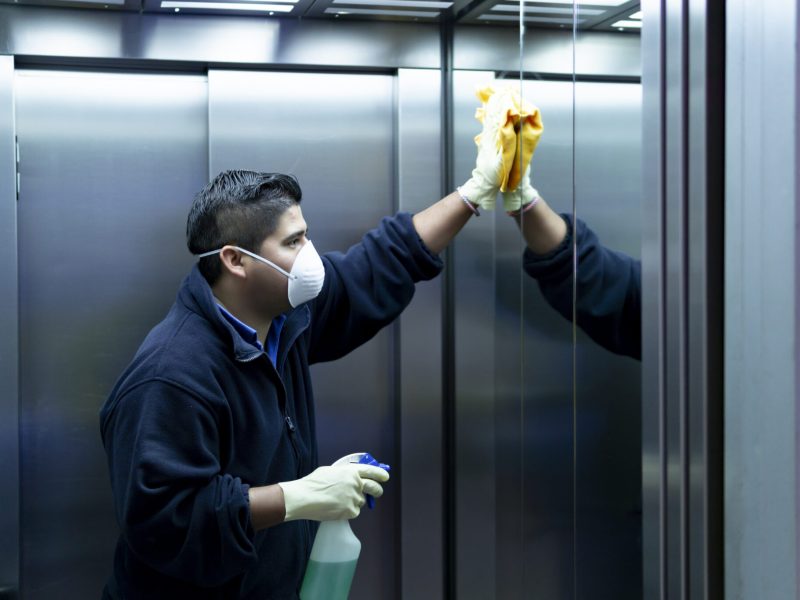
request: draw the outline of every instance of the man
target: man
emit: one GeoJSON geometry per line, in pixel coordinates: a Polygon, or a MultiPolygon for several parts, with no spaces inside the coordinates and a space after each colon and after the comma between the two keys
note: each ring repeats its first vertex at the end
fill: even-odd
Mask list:
{"type": "Polygon", "coordinates": [[[575,310],[577,323],[593,340],[611,352],[641,360],[641,263],[636,259],[602,246],[595,233],[584,222],[569,215],[557,215],[531,186],[529,169],[520,188],[522,197],[520,210],[510,213],[517,221],[527,245],[523,258],[523,267],[528,274],[537,280],[545,298],[565,318],[572,320],[573,288],[573,239],[577,255],[577,289],[575,310]]]}
{"type": "Polygon", "coordinates": [[[104,591],[104,598],[280,599],[297,597],[315,531],[314,521],[354,518],[368,495],[380,496],[388,474],[375,466],[318,467],[313,394],[308,365],[341,357],[370,338],[399,315],[412,298],[415,283],[436,276],[443,267],[438,255],[481,205],[492,205],[499,186],[501,156],[495,144],[496,126],[486,122],[473,176],[460,189],[415,215],[401,213],[384,221],[347,252],[319,256],[308,238],[308,228],[300,206],[302,192],[296,180],[288,175],[239,171],[222,172],[196,196],[187,221],[187,244],[199,261],[181,285],[177,299],[164,320],[151,331],[101,409],[101,432],[107,454],[117,519],[122,532],[115,551],[114,572],[104,591]]]}

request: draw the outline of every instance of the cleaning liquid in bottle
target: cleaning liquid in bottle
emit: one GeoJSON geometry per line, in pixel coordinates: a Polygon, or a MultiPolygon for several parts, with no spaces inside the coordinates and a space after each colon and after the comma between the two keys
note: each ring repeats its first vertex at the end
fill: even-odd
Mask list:
{"type": "MultiPolygon", "coordinates": [[[[300,595],[301,600],[347,600],[361,549],[361,543],[352,531],[348,520],[322,522],[317,533],[301,588],[300,595]]],[[[335,461],[334,466],[353,463],[374,465],[389,471],[390,467],[377,461],[367,453],[355,453],[335,461]]],[[[367,495],[367,504],[371,509],[374,505],[374,497],[367,495]]]]}

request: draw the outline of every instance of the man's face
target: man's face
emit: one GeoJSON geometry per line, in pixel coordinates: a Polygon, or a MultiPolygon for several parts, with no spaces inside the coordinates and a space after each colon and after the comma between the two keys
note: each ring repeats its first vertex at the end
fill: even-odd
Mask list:
{"type": "MultiPolygon", "coordinates": [[[[288,272],[291,268],[297,255],[308,240],[306,236],[308,228],[299,205],[295,204],[284,211],[278,221],[277,228],[271,235],[264,239],[257,251],[259,255],[271,261],[288,272]]],[[[288,299],[288,278],[270,266],[252,260],[248,270],[252,275],[252,286],[250,291],[256,295],[254,299],[259,307],[274,316],[291,308],[288,299]]]]}

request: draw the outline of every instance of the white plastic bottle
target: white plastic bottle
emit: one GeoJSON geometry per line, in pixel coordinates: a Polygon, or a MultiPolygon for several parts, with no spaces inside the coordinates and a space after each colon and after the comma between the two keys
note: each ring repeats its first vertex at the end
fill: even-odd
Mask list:
{"type": "MultiPolygon", "coordinates": [[[[300,595],[301,600],[347,600],[361,549],[361,543],[352,531],[348,519],[338,521],[325,521],[321,523],[317,533],[301,588],[300,595]]],[[[381,465],[366,453],[355,453],[335,461],[334,466],[355,463],[375,464],[388,469],[388,465],[381,465]]]]}

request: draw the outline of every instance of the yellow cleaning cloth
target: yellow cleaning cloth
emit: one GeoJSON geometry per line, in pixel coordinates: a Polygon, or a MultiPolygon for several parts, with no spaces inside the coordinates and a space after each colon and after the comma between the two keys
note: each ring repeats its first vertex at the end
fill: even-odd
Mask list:
{"type": "MultiPolygon", "coordinates": [[[[475,117],[486,126],[485,119],[495,120],[497,135],[497,149],[502,151],[502,161],[498,167],[499,171],[500,191],[504,192],[515,190],[519,184],[522,176],[532,157],[543,131],[543,125],[539,109],[529,102],[521,100],[518,87],[508,85],[500,87],[489,86],[479,89],[476,94],[483,104],[476,111],[475,117]]],[[[475,137],[476,144],[480,144],[481,134],[475,137]]]]}

